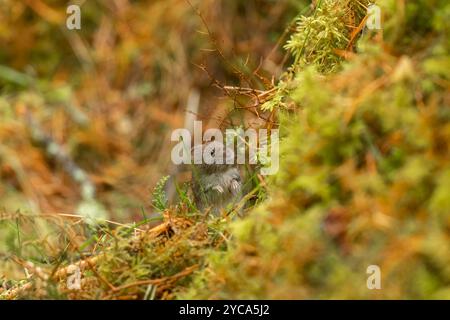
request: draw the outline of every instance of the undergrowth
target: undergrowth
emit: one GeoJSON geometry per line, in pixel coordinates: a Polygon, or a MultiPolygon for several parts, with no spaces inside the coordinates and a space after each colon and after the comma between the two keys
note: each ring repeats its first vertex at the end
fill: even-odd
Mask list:
{"type": "Polygon", "coordinates": [[[446,1],[377,1],[382,13],[382,30],[360,29],[368,1],[317,1],[318,8],[311,15],[299,18],[296,31],[285,47],[294,55],[294,62],[277,86],[277,94],[264,107],[277,111],[282,137],[279,173],[267,180],[268,200],[253,210],[248,217],[230,225],[232,236],[227,251],[209,253],[208,268],[198,272],[188,290],[180,290],[179,298],[212,299],[405,299],[450,298],[450,266],[449,121],[449,43],[448,39],[450,7],[446,1]],[[380,266],[381,274],[381,290],[369,290],[366,284],[368,277],[367,270],[370,265],[380,266]]]}
{"type": "Polygon", "coordinates": [[[96,226],[86,226],[80,217],[55,215],[35,217],[20,214],[4,215],[0,221],[2,250],[2,270],[20,264],[27,272],[27,278],[19,281],[3,280],[2,298],[139,299],[193,299],[314,299],[383,298],[387,299],[450,298],[450,183],[449,66],[448,41],[450,5],[441,0],[408,2],[389,0],[376,1],[382,12],[382,30],[368,30],[363,27],[369,1],[357,0],[319,1],[296,19],[296,27],[285,46],[292,57],[292,63],[271,91],[270,99],[258,106],[274,114],[282,135],[279,173],[260,182],[267,193],[265,200],[248,209],[245,218],[233,219],[229,216],[211,217],[192,209],[187,192],[176,206],[168,206],[163,191],[164,178],[156,189],[154,206],[163,213],[163,222],[155,226],[146,217],[140,224],[116,226],[111,220],[96,226]],[[382,273],[382,290],[368,290],[366,269],[371,265],[378,265],[382,273]],[[67,280],[77,268],[81,268],[81,290],[69,290],[67,280]]]}

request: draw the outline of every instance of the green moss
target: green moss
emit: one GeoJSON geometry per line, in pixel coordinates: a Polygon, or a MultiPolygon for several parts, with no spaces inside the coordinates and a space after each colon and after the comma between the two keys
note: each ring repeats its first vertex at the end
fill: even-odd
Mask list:
{"type": "Polygon", "coordinates": [[[251,298],[280,299],[327,298],[398,299],[447,297],[450,280],[448,264],[450,257],[448,248],[450,220],[449,150],[448,99],[444,83],[448,77],[448,42],[443,33],[449,26],[444,17],[450,6],[443,1],[398,2],[389,0],[376,2],[382,7],[383,31],[363,35],[354,46],[359,51],[346,62],[333,49],[347,49],[350,33],[344,20],[350,13],[355,19],[352,25],[357,26],[364,14],[359,1],[317,1],[318,7],[312,15],[298,17],[296,31],[286,45],[294,58],[293,65],[283,77],[279,90],[272,101],[265,104],[278,109],[282,139],[279,173],[268,179],[268,200],[254,210],[243,220],[233,223],[228,251],[219,256],[212,254],[207,271],[200,272],[189,288],[180,292],[180,298],[221,298],[228,299],[251,298]],[[380,265],[382,276],[382,290],[368,290],[366,268],[373,264],[380,265]],[[287,101],[296,106],[296,111],[283,111],[287,101]]]}
{"type": "MultiPolygon", "coordinates": [[[[382,31],[365,31],[353,39],[353,31],[360,25],[369,2],[360,0],[318,0],[311,9],[298,17],[296,27],[285,47],[292,56],[292,64],[278,82],[275,95],[260,108],[277,113],[281,138],[280,170],[276,175],[266,178],[267,196],[242,219],[207,219],[192,212],[187,193],[183,193],[182,202],[175,208],[168,208],[163,188],[165,177],[156,188],[154,205],[166,215],[163,226],[138,232],[133,226],[87,228],[72,221],[63,220],[51,225],[36,227],[37,221],[21,215],[0,220],[0,240],[7,249],[53,273],[56,262],[65,268],[70,262],[88,259],[77,249],[91,253],[96,260],[91,267],[83,269],[83,290],[79,292],[66,291],[63,277],[49,281],[46,291],[42,291],[38,281],[33,282],[33,291],[21,297],[90,299],[128,297],[134,298],[257,299],[399,299],[450,298],[450,152],[449,148],[450,134],[447,85],[450,77],[448,36],[450,5],[443,1],[377,1],[382,11],[382,31]],[[371,264],[381,267],[382,290],[369,290],[366,285],[367,269],[371,264]]],[[[25,284],[18,281],[7,281],[18,286],[25,284]]],[[[143,229],[149,220],[136,226],[143,229]]]]}

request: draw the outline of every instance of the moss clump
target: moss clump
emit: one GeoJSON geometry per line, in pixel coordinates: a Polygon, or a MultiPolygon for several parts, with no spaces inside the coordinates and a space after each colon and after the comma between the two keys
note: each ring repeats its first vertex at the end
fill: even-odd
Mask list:
{"type": "Polygon", "coordinates": [[[369,5],[369,1],[363,1],[359,2],[351,0],[319,0],[312,15],[301,15],[297,18],[296,31],[284,47],[292,53],[294,60],[292,68],[303,68],[310,65],[315,65],[320,72],[330,72],[336,69],[342,59],[339,50],[345,50],[353,45],[351,44],[352,33],[365,15],[366,11],[365,6],[369,5]],[[352,25],[354,28],[347,28],[352,25]]]}
{"type": "Polygon", "coordinates": [[[83,223],[83,216],[53,215],[34,217],[20,214],[0,217],[0,230],[10,254],[1,257],[0,266],[2,270],[17,270],[17,275],[8,279],[1,279],[0,299],[167,299],[173,298],[173,291],[187,287],[193,272],[204,267],[204,258],[207,250],[220,251],[226,249],[225,240],[227,239],[226,224],[222,219],[205,219],[202,215],[189,214],[185,208],[179,207],[165,210],[162,223],[151,227],[151,220],[145,220],[139,224],[114,226],[98,225],[93,229],[83,223]],[[22,266],[22,270],[27,270],[25,280],[16,265],[22,266]]]}
{"type": "MultiPolygon", "coordinates": [[[[246,218],[233,224],[228,252],[211,252],[208,269],[198,272],[191,288],[180,291],[179,298],[263,299],[370,298],[403,299],[450,298],[450,149],[450,117],[448,83],[450,77],[448,43],[450,5],[445,1],[400,2],[387,0],[376,2],[381,7],[383,30],[367,32],[356,42],[356,52],[348,52],[346,61],[340,63],[332,48],[343,48],[348,40],[348,26],[339,19],[350,12],[355,17],[361,17],[360,1],[323,1],[311,16],[299,18],[300,27],[287,45],[295,57],[294,67],[285,78],[271,108],[278,108],[281,129],[283,134],[280,170],[269,182],[269,199],[246,218]],[[368,290],[366,267],[375,264],[381,268],[382,290],[368,290]],[[314,27],[329,31],[329,41],[322,40],[320,33],[314,27]],[[295,106],[295,111],[283,110],[286,105],[295,106]]],[[[355,28],[360,22],[356,19],[350,27],[355,28]]]]}

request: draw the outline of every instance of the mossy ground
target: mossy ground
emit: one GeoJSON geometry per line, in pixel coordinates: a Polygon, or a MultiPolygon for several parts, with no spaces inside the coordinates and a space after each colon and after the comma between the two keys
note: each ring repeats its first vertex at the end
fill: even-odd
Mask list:
{"type": "MultiPolygon", "coordinates": [[[[260,106],[275,115],[282,135],[279,173],[264,180],[267,198],[248,210],[245,218],[233,220],[227,217],[212,219],[195,212],[183,201],[165,211],[163,224],[152,228],[126,226],[89,230],[77,224],[69,240],[66,232],[56,233],[55,245],[39,246],[41,240],[20,239],[21,243],[33,243],[41,250],[68,247],[46,263],[54,267],[40,277],[41,268],[27,281],[11,284],[15,294],[7,297],[121,298],[257,299],[409,299],[450,298],[450,127],[449,90],[450,72],[449,37],[450,5],[445,1],[377,1],[382,13],[382,30],[361,30],[369,1],[323,0],[303,12],[297,21],[297,27],[285,46],[292,56],[292,64],[280,78],[271,99],[260,106]],[[66,273],[55,264],[55,260],[64,265],[83,262],[83,291],[69,291],[65,286],[66,273]],[[382,278],[382,290],[368,290],[366,268],[371,265],[379,265],[382,278]],[[92,257],[77,256],[80,247],[92,253],[92,257]],[[34,284],[21,290],[28,283],[34,284]]],[[[21,250],[17,243],[22,220],[16,217],[5,217],[4,222],[13,227],[8,239],[10,244],[21,250]]],[[[27,220],[30,227],[38,222],[27,220]]],[[[70,223],[63,218],[59,223],[70,223]]]]}

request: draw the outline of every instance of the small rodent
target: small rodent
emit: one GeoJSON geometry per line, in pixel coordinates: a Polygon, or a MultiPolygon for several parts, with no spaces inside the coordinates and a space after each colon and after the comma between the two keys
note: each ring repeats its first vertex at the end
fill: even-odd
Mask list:
{"type": "Polygon", "coordinates": [[[212,141],[204,144],[195,146],[192,153],[194,155],[203,156],[203,152],[210,152],[211,157],[215,157],[215,152],[222,152],[223,155],[221,163],[215,163],[207,164],[202,157],[202,164],[192,164],[192,187],[195,203],[197,207],[200,211],[210,210],[209,212],[215,215],[219,215],[222,209],[226,209],[242,200],[242,182],[240,172],[236,164],[234,151],[230,148],[226,147],[220,142],[212,141]],[[226,160],[233,160],[231,164],[227,164],[226,160]]]}

